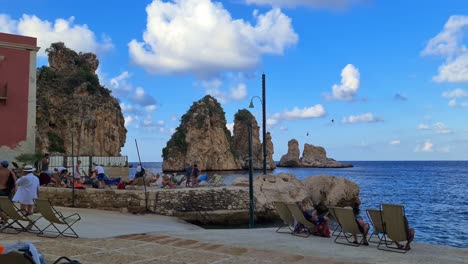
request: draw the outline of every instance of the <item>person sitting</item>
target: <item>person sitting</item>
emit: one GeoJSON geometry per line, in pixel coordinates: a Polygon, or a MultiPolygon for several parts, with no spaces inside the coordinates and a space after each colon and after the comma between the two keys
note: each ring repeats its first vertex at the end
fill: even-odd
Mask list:
{"type": "Polygon", "coordinates": [[[304,217],[315,225],[315,227],[311,230],[310,231],[313,235],[325,237],[330,237],[329,222],[329,220],[327,216],[325,216],[327,209],[323,202],[318,203],[320,204],[315,205],[312,209],[308,210],[304,210],[302,206],[298,203],[299,207],[302,209],[304,217]]]}
{"type": "Polygon", "coordinates": [[[169,176],[165,175],[162,176],[161,188],[163,188],[168,187],[172,189],[176,187],[176,186],[172,181],[169,176]]]}
{"type": "Polygon", "coordinates": [[[410,244],[414,239],[415,231],[413,228],[410,228],[408,221],[405,215],[404,218],[405,228],[407,235],[408,239],[406,245],[404,246],[399,243],[400,242],[395,241],[396,244],[399,249],[409,250],[411,249],[410,244]]]}
{"type": "Polygon", "coordinates": [[[68,176],[68,170],[64,167],[57,167],[59,168],[54,168],[54,172],[57,173],[58,173],[58,175],[61,180],[61,185],[64,187],[68,187],[71,183],[71,177],[68,176]]]}
{"type": "MultiPolygon", "coordinates": [[[[370,228],[370,225],[364,221],[362,217],[360,215],[360,207],[361,201],[358,199],[355,203],[353,207],[352,207],[356,222],[358,225],[358,227],[363,236],[363,245],[369,245],[368,241],[367,240],[367,235],[370,228]]],[[[358,236],[354,235],[354,239],[353,243],[358,243],[357,241],[357,237],[358,236]]]]}
{"type": "Polygon", "coordinates": [[[143,177],[145,174],[145,170],[140,163],[137,167],[136,172],[134,178],[135,179],[143,177]]]}

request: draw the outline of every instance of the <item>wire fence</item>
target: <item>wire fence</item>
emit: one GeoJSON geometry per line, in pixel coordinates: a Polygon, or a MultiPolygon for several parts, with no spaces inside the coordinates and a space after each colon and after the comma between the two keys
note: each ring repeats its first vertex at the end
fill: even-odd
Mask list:
{"type": "Polygon", "coordinates": [[[128,157],[126,156],[111,157],[91,156],[79,156],[75,157],[67,156],[51,156],[49,159],[49,170],[53,170],[54,168],[63,167],[67,168],[70,173],[72,171],[73,165],[77,164],[78,160],[82,162],[79,167],[80,173],[84,171],[84,172],[89,173],[94,163],[107,167],[128,167],[128,157]]]}

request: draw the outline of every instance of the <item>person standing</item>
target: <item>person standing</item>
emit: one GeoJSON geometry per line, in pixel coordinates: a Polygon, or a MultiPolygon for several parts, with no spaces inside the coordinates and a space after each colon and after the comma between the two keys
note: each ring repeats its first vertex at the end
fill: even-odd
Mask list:
{"type": "Polygon", "coordinates": [[[192,182],[191,185],[193,188],[197,183],[197,179],[199,175],[201,172],[201,171],[198,167],[196,163],[193,166],[191,176],[192,174],[191,181],[192,182]]]}
{"type": "Polygon", "coordinates": [[[186,187],[190,187],[191,177],[192,172],[193,168],[194,167],[189,164],[186,164],[185,172],[186,182],[186,187]]]}
{"type": "Polygon", "coordinates": [[[34,203],[33,199],[38,198],[39,192],[39,178],[32,173],[36,170],[32,165],[26,165],[23,170],[24,176],[19,177],[16,182],[18,189],[13,198],[12,201],[20,203],[20,208],[24,210],[29,214],[33,214],[33,207],[34,203]]]}
{"type": "Polygon", "coordinates": [[[49,174],[50,174],[49,168],[50,158],[49,154],[47,153],[46,152],[41,162],[41,172],[45,172],[49,174]]]}
{"type": "Polygon", "coordinates": [[[11,197],[11,196],[16,188],[16,183],[15,185],[16,180],[16,176],[14,172],[9,169],[8,170],[9,162],[5,160],[0,163],[1,164],[0,169],[0,196],[2,196],[11,197]]]}
{"type": "Polygon", "coordinates": [[[80,171],[81,160],[78,160],[76,164],[75,163],[74,174],[74,182],[76,183],[80,183],[81,176],[80,171]]]}

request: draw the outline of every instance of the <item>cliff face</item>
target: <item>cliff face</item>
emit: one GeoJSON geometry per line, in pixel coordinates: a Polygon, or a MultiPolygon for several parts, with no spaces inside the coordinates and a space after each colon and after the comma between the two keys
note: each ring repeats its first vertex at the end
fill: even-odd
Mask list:
{"type": "MultiPolygon", "coordinates": [[[[259,127],[254,117],[249,111],[244,109],[238,111],[235,116],[234,129],[234,136],[231,137],[231,133],[226,127],[226,121],[225,114],[220,104],[212,97],[208,95],[199,101],[194,103],[189,110],[182,118],[181,123],[163,150],[163,171],[183,171],[186,165],[196,163],[203,170],[240,170],[248,168],[248,124],[251,123],[253,127],[252,142],[253,161],[254,169],[263,169],[263,154],[262,145],[259,136],[259,127]]],[[[266,138],[267,146],[267,169],[272,169],[276,167],[272,159],[273,149],[273,145],[269,133],[266,138]]]]}
{"type": "MultiPolygon", "coordinates": [[[[248,125],[252,124],[252,145],[253,167],[258,170],[263,168],[263,148],[262,143],[260,140],[260,128],[254,116],[246,109],[242,109],[237,112],[234,119],[234,127],[233,146],[241,167],[240,169],[248,169],[249,164],[248,159],[248,125]]],[[[267,133],[266,137],[267,163],[266,168],[269,170],[276,168],[276,165],[273,160],[272,156],[274,151],[270,133],[267,133]]]]}
{"type": "Polygon", "coordinates": [[[94,54],[88,53],[78,53],[65,47],[64,43],[54,43],[47,50],[49,58],[49,67],[44,66],[37,71],[37,114],[36,123],[37,127],[36,140],[36,151],[41,152],[59,153],[68,155],[72,154],[72,135],[73,139],[74,155],[119,156],[126,139],[126,130],[124,124],[124,118],[118,102],[111,94],[109,90],[100,85],[96,72],[99,62],[94,54]]]}
{"type": "Polygon", "coordinates": [[[277,165],[280,167],[309,167],[332,168],[337,168],[352,167],[352,164],[346,164],[338,162],[331,158],[327,158],[325,149],[320,146],[316,146],[308,144],[304,144],[303,157],[299,158],[300,155],[297,140],[293,139],[288,142],[288,153],[282,156],[280,163],[277,165]]]}
{"type": "Polygon", "coordinates": [[[225,114],[220,105],[212,96],[206,96],[194,103],[186,114],[182,116],[181,123],[163,150],[163,171],[183,171],[186,165],[196,163],[202,170],[235,170],[240,167],[231,147],[231,134],[226,125],[225,114]]]}

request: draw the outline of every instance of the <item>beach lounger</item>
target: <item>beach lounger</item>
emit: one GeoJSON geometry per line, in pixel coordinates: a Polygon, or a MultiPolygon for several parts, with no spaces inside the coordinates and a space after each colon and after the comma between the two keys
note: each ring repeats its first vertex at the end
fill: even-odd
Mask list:
{"type": "Polygon", "coordinates": [[[401,253],[406,253],[407,250],[400,248],[395,244],[395,246],[390,246],[394,243],[388,243],[387,239],[397,242],[408,241],[409,237],[409,230],[407,230],[408,226],[407,226],[405,213],[403,205],[389,204],[381,204],[382,209],[383,235],[382,239],[381,239],[377,248],[381,250],[384,250],[401,253]],[[381,247],[385,244],[385,248],[381,247]]]}
{"type": "Polygon", "coordinates": [[[380,243],[380,242],[383,238],[384,237],[380,236],[384,234],[384,229],[382,219],[381,210],[379,209],[367,209],[367,214],[371,222],[373,227],[373,231],[371,235],[368,240],[369,242],[374,243],[380,243]],[[376,241],[372,241],[373,235],[377,236],[378,240],[376,241]]]}
{"type": "Polygon", "coordinates": [[[332,236],[336,236],[340,233],[341,229],[339,223],[337,222],[337,218],[335,214],[334,208],[333,207],[329,207],[331,208],[328,208],[329,212],[332,217],[334,221],[333,220],[334,224],[334,229],[332,233],[332,236]]]}
{"type": "Polygon", "coordinates": [[[12,201],[7,198],[9,197],[0,197],[0,211],[8,217],[5,225],[1,227],[0,231],[3,232],[10,228],[16,231],[13,233],[19,233],[24,231],[29,232],[36,232],[40,229],[34,224],[42,217],[38,215],[27,215],[26,211],[17,208],[12,201]],[[20,222],[26,222],[28,225],[24,225],[20,222]],[[31,228],[34,227],[34,229],[31,228]]]}
{"type": "MultiPolygon", "coordinates": [[[[295,204],[286,204],[287,207],[290,212],[295,220],[296,221],[301,224],[305,227],[307,232],[306,234],[302,234],[302,232],[293,232],[292,234],[297,236],[306,237],[310,236],[312,233],[312,231],[315,227],[315,225],[311,222],[307,220],[304,216],[302,211],[297,204],[293,203],[295,204]]],[[[304,230],[299,230],[302,231],[304,230]]]]}
{"type": "Polygon", "coordinates": [[[336,219],[340,226],[341,230],[337,237],[335,238],[334,242],[340,244],[348,245],[353,246],[359,246],[364,242],[364,238],[360,230],[354,214],[353,209],[349,208],[330,207],[335,212],[336,219]],[[349,240],[350,236],[351,237],[355,235],[357,236],[361,235],[362,238],[359,242],[355,243],[349,240]],[[343,238],[345,238],[347,242],[343,242],[339,241],[343,238]],[[343,236],[339,235],[343,234],[343,236]]]}
{"type": "Polygon", "coordinates": [[[56,231],[47,231],[47,233],[57,234],[55,237],[61,236],[79,238],[78,234],[72,229],[72,225],[73,225],[81,219],[78,213],[73,214],[65,217],[62,213],[57,211],[51,204],[49,200],[43,199],[34,199],[37,208],[40,213],[50,224],[44,228],[40,230],[39,236],[45,236],[50,237],[45,234],[45,232],[49,227],[53,227],[56,231]],[[55,224],[61,225],[65,225],[67,227],[61,231],[55,224]],[[68,230],[71,232],[66,232],[68,230]]]}
{"type": "Polygon", "coordinates": [[[210,187],[214,187],[224,185],[224,176],[216,174],[208,180],[208,182],[207,186],[210,187]]]}
{"type": "Polygon", "coordinates": [[[292,233],[294,229],[294,219],[291,213],[285,203],[276,201],[277,202],[273,202],[273,205],[279,216],[283,222],[283,224],[279,226],[276,232],[281,233],[287,233],[292,234],[292,233]],[[285,232],[283,231],[279,231],[284,228],[288,228],[290,230],[285,232]]]}

